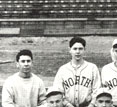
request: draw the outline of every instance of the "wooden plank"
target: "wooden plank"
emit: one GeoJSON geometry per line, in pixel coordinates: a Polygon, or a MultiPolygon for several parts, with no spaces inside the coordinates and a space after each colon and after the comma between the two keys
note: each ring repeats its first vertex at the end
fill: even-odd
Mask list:
{"type": "Polygon", "coordinates": [[[20,28],[0,28],[0,34],[16,34],[14,35],[19,34],[20,34],[20,28]]]}

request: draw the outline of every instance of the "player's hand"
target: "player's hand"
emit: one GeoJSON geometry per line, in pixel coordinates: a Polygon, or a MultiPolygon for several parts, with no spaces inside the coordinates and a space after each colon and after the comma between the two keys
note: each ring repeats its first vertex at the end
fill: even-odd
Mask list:
{"type": "Polygon", "coordinates": [[[68,105],[67,103],[65,107],[74,107],[71,103],[68,103],[68,105]]]}
{"type": "Polygon", "coordinates": [[[90,107],[95,107],[95,105],[91,103],[87,106],[90,107]]]}

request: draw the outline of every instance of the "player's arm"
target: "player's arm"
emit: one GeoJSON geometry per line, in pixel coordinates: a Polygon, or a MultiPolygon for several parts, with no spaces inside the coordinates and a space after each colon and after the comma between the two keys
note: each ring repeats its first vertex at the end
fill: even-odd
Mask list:
{"type": "Polygon", "coordinates": [[[64,107],[74,107],[71,103],[64,98],[63,103],[64,107]]]}
{"type": "Polygon", "coordinates": [[[103,87],[107,87],[106,81],[106,77],[107,79],[108,77],[104,75],[106,75],[106,71],[108,71],[108,69],[104,67],[103,66],[101,73],[102,85],[103,87]]]}
{"type": "Polygon", "coordinates": [[[61,72],[61,68],[57,73],[54,79],[53,86],[58,88],[60,91],[64,93],[63,81],[62,76],[63,74],[61,72]]]}
{"type": "MultiPolygon", "coordinates": [[[[54,80],[53,85],[54,86],[56,87],[64,93],[62,94],[65,94],[64,90],[63,83],[62,75],[65,75],[61,73],[63,72],[61,71],[64,70],[60,68],[57,73],[54,80]]],[[[66,107],[74,107],[70,102],[66,100],[65,95],[64,98],[63,105],[66,107]]]]}
{"type": "Polygon", "coordinates": [[[48,107],[47,103],[42,104],[44,105],[37,106],[40,107],[48,107]]]}
{"type": "Polygon", "coordinates": [[[12,88],[10,84],[12,83],[9,83],[8,79],[4,84],[3,86],[2,93],[2,107],[16,107],[16,105],[14,103],[14,96],[12,88]]]}
{"type": "Polygon", "coordinates": [[[89,103],[89,107],[94,107],[95,103],[96,98],[95,100],[96,96],[96,94],[97,90],[101,87],[101,78],[100,73],[96,65],[93,67],[93,73],[92,71],[93,75],[92,73],[93,77],[92,88],[92,93],[91,97],[92,95],[92,100],[90,104],[89,103]]]}
{"type": "Polygon", "coordinates": [[[46,96],[45,98],[46,92],[45,87],[43,81],[41,79],[40,84],[39,95],[38,106],[43,105],[46,103],[46,96]]]}

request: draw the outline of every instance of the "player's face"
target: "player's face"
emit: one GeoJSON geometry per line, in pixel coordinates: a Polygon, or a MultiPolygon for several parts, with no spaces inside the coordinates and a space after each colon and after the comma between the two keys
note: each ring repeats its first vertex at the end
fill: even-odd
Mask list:
{"type": "Polygon", "coordinates": [[[55,95],[48,97],[50,98],[47,98],[48,107],[63,107],[63,99],[61,94],[57,94],[59,95],[55,95]]]}
{"type": "Polygon", "coordinates": [[[113,48],[113,51],[117,57],[117,48],[113,48]]]}
{"type": "Polygon", "coordinates": [[[117,48],[113,48],[113,50],[111,54],[111,56],[114,62],[115,60],[117,63],[117,48]]]}
{"type": "Polygon", "coordinates": [[[31,57],[26,55],[22,55],[22,57],[21,55],[18,62],[17,63],[17,67],[21,70],[19,71],[23,73],[27,73],[31,72],[32,65],[32,61],[31,57]]]}
{"type": "Polygon", "coordinates": [[[98,98],[96,102],[97,107],[112,107],[112,99],[108,97],[104,96],[99,98],[98,98]]]}
{"type": "Polygon", "coordinates": [[[84,54],[85,49],[83,45],[81,43],[77,43],[77,41],[70,49],[70,53],[71,55],[73,60],[77,60],[78,61],[82,59],[84,54]]]}

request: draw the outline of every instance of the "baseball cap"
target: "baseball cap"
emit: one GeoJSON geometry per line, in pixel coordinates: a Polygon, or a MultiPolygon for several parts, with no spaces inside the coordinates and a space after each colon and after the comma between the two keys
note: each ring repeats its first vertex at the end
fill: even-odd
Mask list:
{"type": "Polygon", "coordinates": [[[117,39],[115,39],[112,44],[113,49],[114,48],[117,48],[117,39]]]}
{"type": "Polygon", "coordinates": [[[47,98],[53,95],[59,94],[63,94],[62,91],[60,91],[57,87],[51,86],[53,87],[49,87],[47,91],[46,96],[47,98]]]}
{"type": "Polygon", "coordinates": [[[100,98],[98,97],[106,96],[111,98],[112,100],[112,95],[111,94],[108,90],[107,88],[102,88],[98,89],[98,90],[96,94],[96,99],[100,98]]]}

